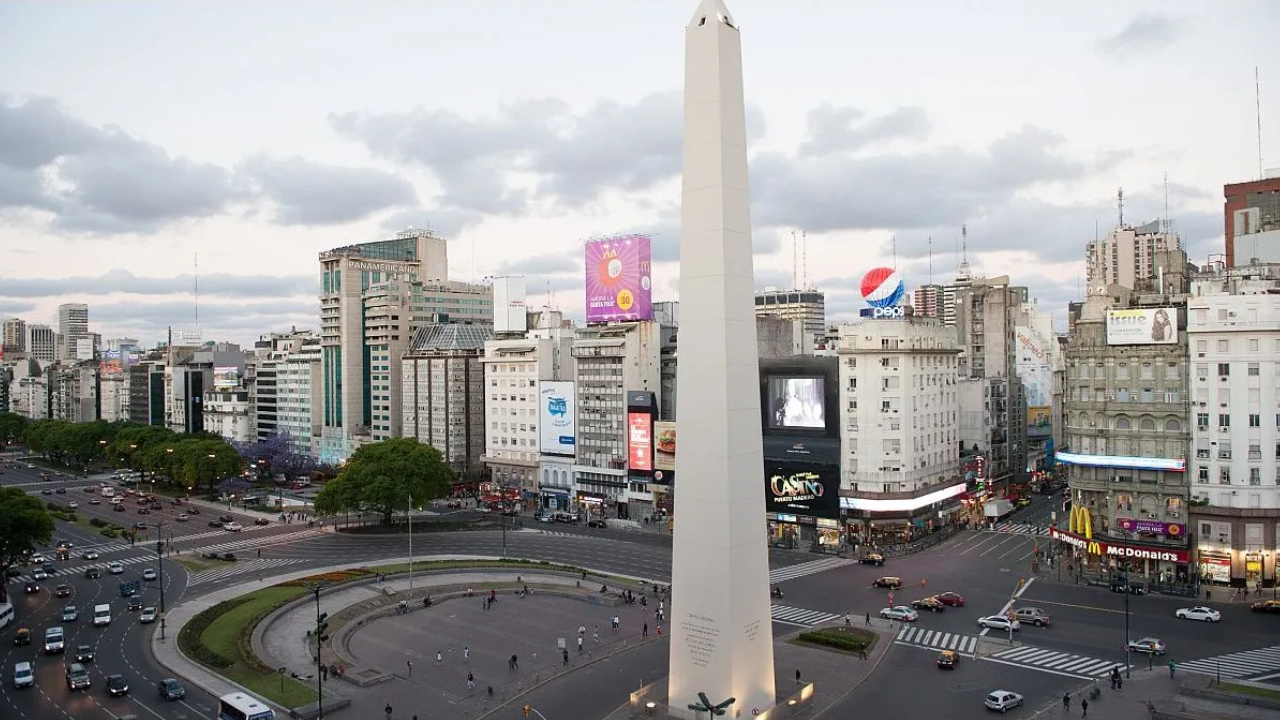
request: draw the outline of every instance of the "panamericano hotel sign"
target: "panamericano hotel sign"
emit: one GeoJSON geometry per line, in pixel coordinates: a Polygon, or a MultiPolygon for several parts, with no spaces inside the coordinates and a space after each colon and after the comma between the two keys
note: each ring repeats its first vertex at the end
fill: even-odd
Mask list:
{"type": "Polygon", "coordinates": [[[1112,557],[1118,559],[1137,559],[1161,561],[1185,564],[1189,562],[1189,552],[1185,550],[1141,547],[1113,544],[1094,539],[1090,539],[1054,528],[1050,528],[1049,533],[1052,538],[1066,543],[1091,555],[1112,557]]]}

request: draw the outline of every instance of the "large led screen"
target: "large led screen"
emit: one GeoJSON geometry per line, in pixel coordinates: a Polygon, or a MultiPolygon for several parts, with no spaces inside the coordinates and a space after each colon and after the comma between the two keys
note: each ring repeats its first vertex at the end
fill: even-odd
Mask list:
{"type": "Polygon", "coordinates": [[[652,472],[653,466],[652,415],[648,412],[628,412],[628,431],[629,467],[631,471],[652,472]]]}
{"type": "Polygon", "coordinates": [[[771,376],[767,381],[768,401],[767,426],[773,429],[801,428],[806,429],[826,429],[825,411],[825,394],[824,379],[820,377],[795,377],[771,376]]]}
{"type": "Polygon", "coordinates": [[[587,323],[597,323],[648,320],[652,319],[651,241],[649,237],[637,235],[596,240],[587,243],[585,247],[585,301],[587,323]]]}

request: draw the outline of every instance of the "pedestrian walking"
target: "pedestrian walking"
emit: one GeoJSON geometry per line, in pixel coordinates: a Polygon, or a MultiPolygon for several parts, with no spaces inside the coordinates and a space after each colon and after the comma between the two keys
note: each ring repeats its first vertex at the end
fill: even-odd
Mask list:
{"type": "Polygon", "coordinates": [[[407,661],[407,665],[408,677],[412,678],[413,664],[411,660],[407,661]]]}
{"type": "Polygon", "coordinates": [[[1087,698],[1083,698],[1081,702],[1082,714],[1082,718],[1087,717],[1087,712],[1089,704],[1087,698]]]}
{"type": "Polygon", "coordinates": [[[844,618],[844,624],[846,628],[851,628],[851,617],[847,612],[844,618]]]}
{"type": "Polygon", "coordinates": [[[642,629],[642,638],[647,638],[649,634],[648,622],[644,622],[642,629]]]}
{"type": "Polygon", "coordinates": [[[443,662],[442,661],[442,652],[438,650],[436,658],[438,664],[443,662]]]}
{"type": "Polygon", "coordinates": [[[657,635],[660,639],[663,635],[663,633],[662,626],[659,624],[656,629],[657,635]]]}
{"type": "Polygon", "coordinates": [[[1175,677],[1176,665],[1175,661],[1171,660],[1168,665],[1169,668],[1169,672],[1171,679],[1175,677]]]}
{"type": "Polygon", "coordinates": [[[257,549],[257,558],[260,559],[261,559],[262,553],[261,549],[257,549]]]}
{"type": "Polygon", "coordinates": [[[1062,700],[1062,704],[1064,712],[1069,711],[1070,702],[1071,698],[1069,693],[1064,693],[1062,700]]]}
{"type": "Polygon", "coordinates": [[[578,632],[579,637],[581,637],[585,635],[586,630],[585,625],[580,625],[578,632]]]}
{"type": "Polygon", "coordinates": [[[470,653],[469,645],[464,645],[464,661],[469,661],[470,653]]]}
{"type": "Polygon", "coordinates": [[[800,669],[797,668],[795,672],[795,683],[797,686],[801,684],[801,677],[802,677],[800,669]]]}
{"type": "Polygon", "coordinates": [[[567,649],[562,649],[562,660],[564,665],[568,665],[569,661],[569,654],[567,649]]]}
{"type": "Polygon", "coordinates": [[[468,690],[474,690],[475,685],[474,682],[474,677],[472,672],[468,672],[467,676],[467,680],[468,690]]]}
{"type": "Polygon", "coordinates": [[[867,612],[865,618],[865,620],[866,626],[870,627],[871,625],[871,619],[870,614],[871,613],[867,612]]]}
{"type": "Polygon", "coordinates": [[[599,642],[599,633],[598,626],[596,626],[593,631],[593,641],[598,644],[599,642]]]}
{"type": "Polygon", "coordinates": [[[580,635],[577,639],[577,647],[580,654],[583,652],[583,639],[580,635]]]}
{"type": "Polygon", "coordinates": [[[393,709],[391,705],[387,704],[384,709],[385,716],[386,720],[392,720],[393,709]]]}

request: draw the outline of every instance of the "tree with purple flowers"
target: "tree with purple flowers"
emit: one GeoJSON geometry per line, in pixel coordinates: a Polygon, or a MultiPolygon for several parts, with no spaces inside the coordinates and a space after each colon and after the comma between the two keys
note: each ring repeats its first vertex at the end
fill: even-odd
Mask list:
{"type": "Polygon", "coordinates": [[[236,448],[246,463],[256,463],[256,469],[258,478],[270,478],[278,474],[293,478],[309,474],[317,468],[316,462],[309,456],[297,453],[288,433],[275,433],[260,441],[253,443],[237,443],[236,448]]]}

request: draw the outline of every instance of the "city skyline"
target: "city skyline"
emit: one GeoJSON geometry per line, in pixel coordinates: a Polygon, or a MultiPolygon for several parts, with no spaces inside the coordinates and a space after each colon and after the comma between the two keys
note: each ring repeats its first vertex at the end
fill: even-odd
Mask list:
{"type": "MultiPolygon", "coordinates": [[[[545,5],[489,2],[462,5],[384,5],[374,15],[344,3],[315,6],[308,33],[289,33],[295,16],[281,7],[219,8],[199,4],[154,8],[11,4],[0,10],[0,42],[15,49],[0,67],[0,219],[6,226],[6,260],[0,273],[0,314],[54,326],[59,303],[87,302],[91,331],[154,342],[195,324],[193,259],[200,256],[200,324],[207,338],[242,343],[291,326],[318,327],[319,251],[388,236],[412,223],[450,239],[451,277],[465,281],[503,274],[527,275],[531,308],[547,304],[547,287],[566,314],[582,319],[582,241],[603,234],[653,233],[654,301],[676,300],[679,199],[681,36],[668,21],[681,2],[583,6],[548,30],[530,34],[545,5]],[[646,43],[617,54],[614,41],[590,30],[604,23],[627,27],[646,43]],[[462,71],[431,75],[422,48],[456,59],[462,71]],[[78,49],[45,63],[19,63],[49,43],[78,49]],[[484,25],[485,39],[455,37],[450,27],[484,25]]],[[[1164,215],[1166,172],[1169,213],[1193,263],[1222,250],[1221,185],[1257,176],[1253,68],[1261,65],[1264,164],[1268,138],[1280,137],[1280,107],[1266,89],[1277,52],[1236,30],[1280,23],[1280,10],[1262,2],[1182,4],[1171,15],[1137,2],[1118,15],[1110,5],[964,10],[929,1],[896,8],[815,3],[800,14],[765,2],[738,1],[756,40],[746,52],[757,289],[795,286],[791,232],[806,232],[807,283],[825,291],[830,320],[856,316],[860,276],[875,265],[896,265],[912,288],[928,282],[931,244],[933,280],[945,283],[956,274],[960,224],[969,225],[968,259],[976,274],[1011,276],[1063,324],[1066,301],[1080,298],[1086,242],[1117,224],[1116,187],[1125,187],[1127,221],[1139,224],[1164,215]],[[910,47],[884,28],[911,26],[910,47]],[[940,20],[927,28],[913,25],[922,12],[940,20]],[[1056,32],[1048,39],[1034,29],[1051,20],[1056,32]]]]}

